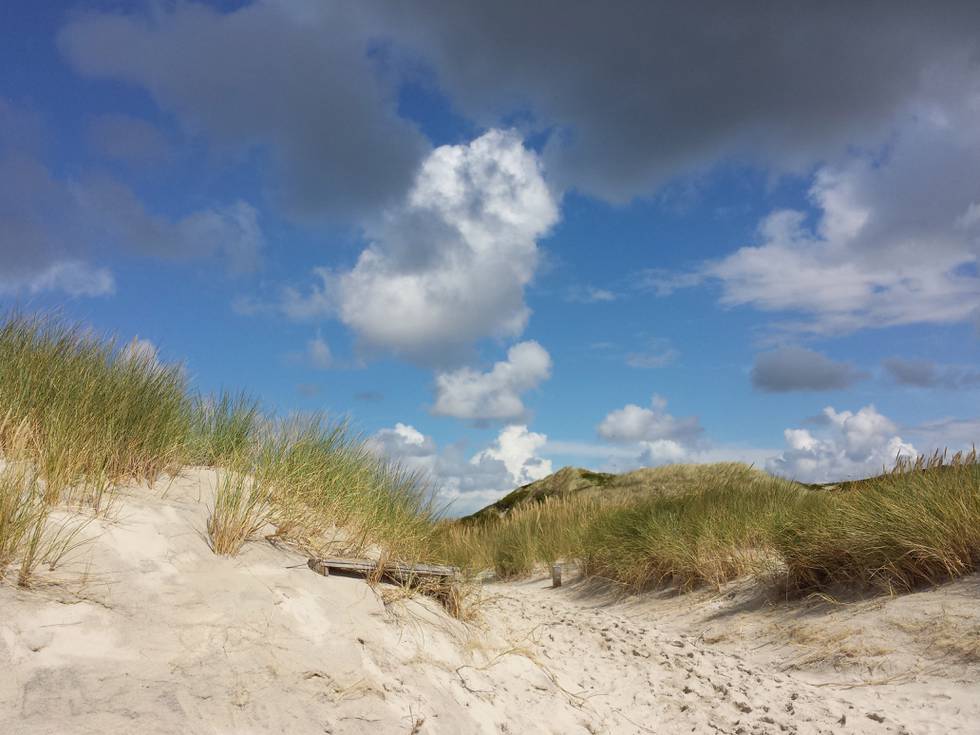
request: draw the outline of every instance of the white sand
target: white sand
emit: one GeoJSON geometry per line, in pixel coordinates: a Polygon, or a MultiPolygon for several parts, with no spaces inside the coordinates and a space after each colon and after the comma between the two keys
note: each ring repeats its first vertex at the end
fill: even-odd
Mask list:
{"type": "Polygon", "coordinates": [[[158,488],[125,490],[112,522],[95,522],[86,530],[94,539],[75,554],[77,561],[44,577],[46,584],[31,592],[0,585],[0,733],[566,733],[925,733],[980,732],[980,579],[970,578],[930,592],[843,606],[768,602],[736,586],[723,595],[649,596],[618,601],[588,585],[572,584],[553,591],[547,579],[487,586],[482,623],[464,627],[427,600],[385,602],[361,580],[312,574],[302,557],[257,541],[235,559],[216,558],[202,535],[214,476],[200,470],[174,482],[164,498],[158,488]]]}

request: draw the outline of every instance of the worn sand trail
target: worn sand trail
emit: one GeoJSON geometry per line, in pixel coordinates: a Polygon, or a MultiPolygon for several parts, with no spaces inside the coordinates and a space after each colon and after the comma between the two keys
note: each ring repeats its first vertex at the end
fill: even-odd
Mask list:
{"type": "Polygon", "coordinates": [[[528,654],[543,665],[569,702],[577,704],[587,716],[590,731],[615,733],[676,732],[761,733],[939,733],[980,731],[980,686],[975,665],[913,652],[917,618],[954,605],[975,608],[976,590],[970,582],[939,600],[924,592],[913,605],[900,598],[842,607],[800,603],[774,604],[744,594],[616,600],[581,583],[553,591],[545,578],[521,583],[489,586],[498,593],[487,612],[503,637],[523,642],[528,654]],[[890,638],[897,647],[888,649],[866,645],[876,634],[890,638]],[[799,642],[799,627],[825,633],[799,642]],[[888,625],[905,620],[905,639],[888,625]],[[842,652],[850,659],[844,665],[839,658],[842,652]],[[880,628],[869,633],[857,626],[880,628]]]}
{"type": "Polygon", "coordinates": [[[717,594],[612,599],[606,592],[574,583],[552,590],[547,579],[485,585],[481,621],[462,625],[426,598],[405,600],[391,587],[370,588],[363,580],[313,574],[299,555],[258,540],[233,559],[214,557],[203,536],[215,475],[201,469],[159,486],[122,489],[112,518],[94,520],[85,531],[91,537],[74,563],[42,577],[39,588],[27,591],[0,583],[0,734],[139,733],[439,734],[498,733],[926,733],[977,732],[980,715],[980,621],[978,580],[971,578],[935,591],[848,606],[772,603],[737,588],[717,594]]]}

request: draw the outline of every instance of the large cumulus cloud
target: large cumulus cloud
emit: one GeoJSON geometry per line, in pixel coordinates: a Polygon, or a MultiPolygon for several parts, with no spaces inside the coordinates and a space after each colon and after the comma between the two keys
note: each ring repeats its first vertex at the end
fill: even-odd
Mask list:
{"type": "Polygon", "coordinates": [[[368,227],[369,243],[350,270],[333,273],[323,269],[318,271],[319,284],[306,292],[287,290],[282,306],[287,313],[300,318],[334,314],[357,334],[363,347],[385,350],[425,363],[440,364],[465,353],[473,342],[485,337],[515,337],[523,331],[530,313],[524,301],[524,290],[534,276],[540,260],[537,242],[558,220],[558,202],[544,181],[539,160],[515,132],[492,130],[467,144],[440,146],[427,157],[403,202],[389,210],[379,223],[368,227]]]}

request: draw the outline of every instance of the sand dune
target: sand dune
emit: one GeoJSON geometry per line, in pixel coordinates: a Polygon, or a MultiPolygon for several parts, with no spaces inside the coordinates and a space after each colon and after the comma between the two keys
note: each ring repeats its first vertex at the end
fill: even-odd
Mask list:
{"type": "Polygon", "coordinates": [[[396,587],[371,588],[359,579],[313,575],[302,556],[263,542],[251,543],[233,560],[212,555],[203,533],[215,476],[202,469],[152,488],[123,488],[110,520],[94,520],[84,531],[92,539],[33,591],[0,585],[0,733],[684,733],[902,733],[976,732],[980,718],[980,611],[980,580],[973,577],[921,594],[838,605],[764,600],[737,586],[720,593],[620,599],[596,586],[576,582],[554,591],[545,579],[485,585],[480,622],[461,624],[425,598],[404,599],[396,587]]]}

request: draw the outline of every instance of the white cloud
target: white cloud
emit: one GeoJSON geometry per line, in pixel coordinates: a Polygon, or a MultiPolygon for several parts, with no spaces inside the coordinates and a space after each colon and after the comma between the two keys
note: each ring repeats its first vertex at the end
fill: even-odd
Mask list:
{"type": "Polygon", "coordinates": [[[115,292],[115,280],[112,272],[105,268],[95,267],[84,262],[76,260],[57,260],[38,272],[19,279],[9,279],[0,275],[0,293],[15,293],[20,290],[26,290],[32,294],[48,291],[59,291],[71,296],[80,296],[93,297],[110,295],[115,292]]]}
{"type": "Polygon", "coordinates": [[[333,363],[333,357],[328,344],[319,333],[315,337],[307,342],[307,355],[312,366],[318,369],[327,369],[331,367],[333,363]]]}
{"type": "Polygon", "coordinates": [[[640,466],[650,466],[673,463],[698,461],[698,455],[705,450],[702,440],[703,430],[696,416],[678,418],[667,412],[667,400],[655,394],[651,400],[650,408],[629,404],[606,415],[596,429],[600,437],[616,444],[625,451],[607,454],[609,461],[605,469],[616,471],[627,471],[640,466]]]}
{"type": "Polygon", "coordinates": [[[435,483],[441,501],[452,504],[451,513],[460,515],[474,511],[496,500],[519,485],[538,479],[552,473],[551,461],[538,456],[538,452],[547,442],[546,435],[530,432],[524,425],[511,425],[502,429],[491,445],[469,456],[461,445],[455,444],[440,448],[433,440],[410,425],[398,422],[394,427],[380,430],[370,438],[369,445],[377,452],[397,461],[407,469],[424,473],[435,483]]]}
{"type": "Polygon", "coordinates": [[[699,438],[703,431],[697,416],[678,418],[666,412],[667,400],[654,394],[650,408],[644,408],[631,403],[609,413],[597,427],[598,434],[605,439],[618,442],[656,442],[660,440],[669,440],[691,444],[699,438]]]}
{"type": "Polygon", "coordinates": [[[667,439],[659,439],[654,441],[640,442],[641,451],[639,457],[642,464],[651,466],[681,462],[689,458],[689,452],[687,448],[675,440],[667,439]]]}
{"type": "Polygon", "coordinates": [[[769,214],[759,226],[761,243],[704,266],[698,277],[678,284],[689,285],[705,278],[717,279],[722,285],[721,303],[731,306],[748,305],[764,311],[801,313],[804,319],[782,325],[786,328],[824,334],[841,333],[863,328],[922,323],[948,323],[970,320],[980,305],[980,280],[976,272],[980,242],[980,220],[975,216],[980,198],[980,136],[976,133],[980,119],[980,107],[972,103],[957,112],[940,115],[923,114],[903,127],[888,150],[854,156],[818,170],[808,194],[821,214],[811,230],[802,211],[782,210],[769,214]]]}
{"type": "Polygon", "coordinates": [[[514,345],[509,349],[506,361],[497,362],[489,372],[483,373],[467,368],[437,374],[435,381],[436,401],[432,409],[433,414],[473,420],[505,420],[521,417],[526,411],[520,394],[536,387],[550,376],[551,360],[547,351],[535,341],[527,341],[514,345]]]}
{"type": "Polygon", "coordinates": [[[133,361],[155,365],[159,363],[158,356],[158,350],[151,340],[134,337],[120,353],[120,358],[125,361],[133,360],[133,361]]]}
{"type": "Polygon", "coordinates": [[[525,425],[510,425],[501,430],[495,443],[472,458],[471,464],[479,464],[485,457],[503,462],[515,485],[522,485],[542,478],[552,473],[552,464],[550,460],[537,457],[536,453],[547,443],[547,437],[542,434],[530,432],[525,425]]]}
{"type": "Polygon", "coordinates": [[[872,404],[855,411],[837,411],[831,407],[824,408],[817,429],[787,428],[784,433],[787,448],[767,462],[767,469],[777,474],[807,482],[825,482],[866,477],[891,468],[899,455],[914,456],[917,450],[897,434],[898,429],[892,421],[878,412],[872,404]]]}
{"type": "Polygon", "coordinates": [[[614,301],[619,297],[616,293],[607,289],[598,288],[590,285],[570,289],[566,297],[569,302],[588,303],[610,302],[614,301]]]}
{"type": "Polygon", "coordinates": [[[351,271],[331,273],[322,268],[315,272],[321,282],[307,295],[288,289],[281,308],[293,317],[334,315],[356,332],[364,346],[383,349],[429,364],[444,363],[448,357],[459,356],[476,340],[489,336],[518,336],[525,328],[530,312],[524,301],[524,289],[534,275],[540,258],[536,242],[559,220],[558,204],[545,183],[536,153],[525,149],[518,134],[493,129],[467,145],[445,145],[434,150],[424,162],[404,203],[367,228],[370,242],[351,271]]]}

